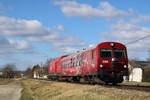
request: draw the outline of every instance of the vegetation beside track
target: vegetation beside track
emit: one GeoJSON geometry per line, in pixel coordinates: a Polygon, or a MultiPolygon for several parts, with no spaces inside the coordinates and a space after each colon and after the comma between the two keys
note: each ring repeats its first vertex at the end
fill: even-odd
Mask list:
{"type": "Polygon", "coordinates": [[[27,82],[29,81],[21,80],[21,84],[23,89],[22,90],[21,92],[22,94],[20,98],[20,100],[33,100],[33,95],[30,85],[31,84],[27,82]]]}
{"type": "Polygon", "coordinates": [[[98,85],[89,85],[85,84],[85,85],[71,83],[63,82],[55,82],[47,81],[31,80],[22,80],[22,84],[24,89],[23,89],[22,93],[22,97],[25,97],[20,99],[21,100],[142,100],[142,99],[146,100],[150,100],[150,92],[144,92],[133,90],[128,90],[113,88],[109,88],[98,85]],[[30,99],[27,99],[28,98],[30,99]]]}
{"type": "Polygon", "coordinates": [[[0,78],[0,85],[6,85],[14,80],[12,79],[4,78],[0,78]]]}
{"type": "Polygon", "coordinates": [[[150,82],[124,82],[120,84],[122,85],[135,86],[149,86],[150,88],[150,82]]]}

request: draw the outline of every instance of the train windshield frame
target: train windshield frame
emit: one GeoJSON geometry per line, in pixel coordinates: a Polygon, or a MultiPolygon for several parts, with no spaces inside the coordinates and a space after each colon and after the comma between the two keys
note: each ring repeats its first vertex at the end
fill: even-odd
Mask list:
{"type": "Polygon", "coordinates": [[[110,49],[100,49],[100,57],[103,58],[112,58],[112,50],[110,49]]]}
{"type": "Polygon", "coordinates": [[[121,58],[121,59],[125,58],[125,51],[121,49],[115,49],[114,52],[114,57],[117,58],[121,58]]]}

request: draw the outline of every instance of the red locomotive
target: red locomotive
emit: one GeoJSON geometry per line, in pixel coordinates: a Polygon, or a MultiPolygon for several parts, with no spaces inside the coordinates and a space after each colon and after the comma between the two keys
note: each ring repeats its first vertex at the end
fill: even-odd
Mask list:
{"type": "Polygon", "coordinates": [[[127,76],[128,74],[128,60],[126,47],[123,44],[115,42],[104,42],[99,44],[94,48],[75,54],[77,55],[67,56],[63,56],[58,59],[53,60],[50,64],[49,67],[49,76],[47,76],[51,79],[59,80],[78,81],[82,78],[85,80],[90,82],[91,83],[102,81],[106,83],[114,83],[112,84],[121,83],[123,80],[123,76],[127,76]]]}

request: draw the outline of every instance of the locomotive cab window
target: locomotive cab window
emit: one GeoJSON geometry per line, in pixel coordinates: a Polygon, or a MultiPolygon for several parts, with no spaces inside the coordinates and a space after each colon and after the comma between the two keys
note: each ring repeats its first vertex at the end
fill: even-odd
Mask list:
{"type": "Polygon", "coordinates": [[[111,58],[112,56],[112,50],[110,49],[101,49],[100,52],[100,57],[105,58],[111,58]]]}
{"type": "Polygon", "coordinates": [[[120,50],[116,49],[115,48],[114,53],[115,58],[125,58],[125,54],[124,50],[120,50]]]}

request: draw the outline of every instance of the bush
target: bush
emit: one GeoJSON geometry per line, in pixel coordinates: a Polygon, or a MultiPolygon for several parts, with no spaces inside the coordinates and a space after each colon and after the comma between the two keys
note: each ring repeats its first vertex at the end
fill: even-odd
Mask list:
{"type": "Polygon", "coordinates": [[[148,65],[148,66],[144,68],[143,79],[144,82],[150,82],[150,65],[148,65]]]}
{"type": "Polygon", "coordinates": [[[20,100],[33,100],[33,98],[30,88],[29,88],[26,86],[24,81],[21,81],[22,87],[23,87],[22,94],[20,100]]]}

